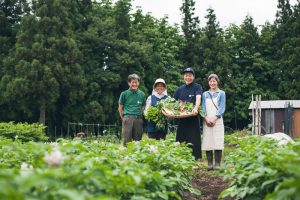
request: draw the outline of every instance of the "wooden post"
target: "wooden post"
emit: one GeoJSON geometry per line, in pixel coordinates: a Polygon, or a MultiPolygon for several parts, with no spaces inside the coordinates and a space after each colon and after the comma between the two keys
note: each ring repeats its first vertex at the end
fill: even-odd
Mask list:
{"type": "Polygon", "coordinates": [[[259,122],[258,120],[258,135],[261,135],[261,95],[259,95],[259,101],[258,110],[259,108],[258,115],[259,115],[258,118],[259,122]]]}
{"type": "Polygon", "coordinates": [[[254,135],[255,131],[254,133],[255,122],[255,118],[254,114],[255,116],[254,111],[254,102],[253,93],[252,96],[252,102],[251,100],[252,106],[252,135],[254,135]]]}
{"type": "Polygon", "coordinates": [[[256,95],[255,98],[255,135],[258,135],[258,95],[256,95]]]}

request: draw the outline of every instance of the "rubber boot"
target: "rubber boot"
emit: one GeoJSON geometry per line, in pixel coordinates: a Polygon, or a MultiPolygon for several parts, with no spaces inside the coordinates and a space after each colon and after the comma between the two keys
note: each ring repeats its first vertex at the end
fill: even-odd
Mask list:
{"type": "Polygon", "coordinates": [[[223,150],[215,150],[215,164],[214,169],[219,170],[221,166],[222,151],[223,150]]]}
{"type": "Polygon", "coordinates": [[[209,171],[213,169],[213,151],[206,151],[206,155],[208,163],[208,167],[207,170],[209,170],[209,171]]]}

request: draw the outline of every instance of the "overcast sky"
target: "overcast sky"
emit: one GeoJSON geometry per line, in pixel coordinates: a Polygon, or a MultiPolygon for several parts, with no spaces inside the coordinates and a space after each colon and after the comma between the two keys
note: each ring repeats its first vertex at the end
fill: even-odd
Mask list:
{"type": "MultiPolygon", "coordinates": [[[[238,25],[242,23],[246,15],[248,14],[253,17],[255,25],[263,25],[267,21],[273,22],[275,20],[275,16],[277,9],[277,0],[196,0],[196,15],[200,18],[200,22],[201,26],[205,26],[206,22],[205,15],[207,15],[207,10],[210,6],[214,9],[217,19],[220,23],[221,27],[227,26],[231,23],[238,25]]],[[[140,6],[145,13],[151,12],[153,17],[160,18],[167,14],[169,16],[169,20],[170,24],[178,23],[179,25],[181,22],[181,14],[179,9],[182,3],[182,0],[132,0],[133,9],[137,7],[135,6],[140,6]]],[[[296,0],[290,0],[291,4],[295,4],[296,0]]]]}

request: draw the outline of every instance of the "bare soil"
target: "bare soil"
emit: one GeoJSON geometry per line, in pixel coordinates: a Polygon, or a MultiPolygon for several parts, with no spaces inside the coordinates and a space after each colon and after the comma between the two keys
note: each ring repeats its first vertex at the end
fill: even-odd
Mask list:
{"type": "MultiPolygon", "coordinates": [[[[229,182],[224,180],[222,176],[220,176],[218,171],[214,170],[210,171],[207,171],[207,168],[205,163],[203,162],[199,162],[199,164],[195,170],[195,173],[193,178],[191,181],[192,186],[197,189],[201,191],[201,193],[202,193],[200,197],[193,194],[188,191],[184,191],[183,195],[183,199],[186,200],[217,200],[219,195],[221,192],[229,187],[229,182]]],[[[231,200],[235,199],[233,198],[227,197],[229,198],[224,198],[224,200],[231,200]]]]}

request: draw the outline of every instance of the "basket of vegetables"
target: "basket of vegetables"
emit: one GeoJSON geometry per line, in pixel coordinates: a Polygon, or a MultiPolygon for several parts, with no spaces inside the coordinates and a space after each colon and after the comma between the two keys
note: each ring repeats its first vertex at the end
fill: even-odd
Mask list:
{"type": "MultiPolygon", "coordinates": [[[[164,101],[160,103],[162,103],[162,112],[166,117],[171,118],[184,118],[192,116],[194,116],[196,115],[192,112],[194,108],[194,104],[190,102],[185,102],[176,100],[173,98],[168,98],[164,101]]],[[[204,114],[201,108],[199,107],[198,113],[202,116],[204,116],[204,114]]]]}
{"type": "MultiPolygon", "coordinates": [[[[148,109],[146,115],[145,113],[145,118],[149,121],[156,123],[156,127],[160,129],[164,128],[168,118],[184,118],[192,116],[196,116],[195,115],[192,111],[194,108],[194,104],[189,102],[185,102],[179,101],[173,98],[168,98],[164,100],[163,100],[156,104],[156,106],[150,106],[148,109]]],[[[199,108],[198,113],[198,114],[203,117],[204,117],[204,113],[200,106],[199,108]]]]}

